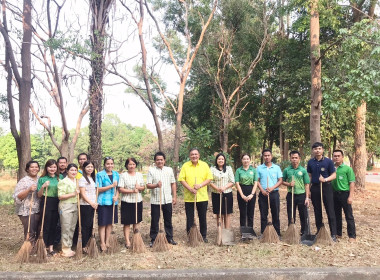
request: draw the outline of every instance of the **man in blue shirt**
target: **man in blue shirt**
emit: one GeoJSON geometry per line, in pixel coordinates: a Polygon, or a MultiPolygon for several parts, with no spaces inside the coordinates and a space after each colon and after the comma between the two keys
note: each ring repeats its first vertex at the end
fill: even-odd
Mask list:
{"type": "Polygon", "coordinates": [[[336,177],[335,167],[331,159],[324,157],[323,152],[324,154],[323,143],[317,142],[312,145],[312,149],[314,158],[310,159],[307,165],[307,171],[309,174],[311,185],[310,191],[311,193],[311,199],[313,204],[315,217],[316,225],[318,232],[322,225],[322,209],[320,187],[320,183],[322,183],[323,201],[326,211],[328,218],[331,236],[334,242],[336,240],[336,236],[337,232],[336,225],[336,219],[334,210],[333,189],[331,183],[336,177]]]}
{"type": "Polygon", "coordinates": [[[278,235],[280,236],[280,222],[279,218],[280,204],[280,198],[278,188],[282,183],[282,173],[280,167],[272,162],[272,153],[270,149],[266,149],[262,151],[262,156],[264,160],[264,164],[258,166],[257,170],[258,174],[259,182],[258,186],[260,190],[259,199],[258,198],[261,220],[261,233],[263,233],[267,225],[268,219],[267,220],[268,212],[268,195],[269,195],[272,220],[273,225],[278,235]]]}

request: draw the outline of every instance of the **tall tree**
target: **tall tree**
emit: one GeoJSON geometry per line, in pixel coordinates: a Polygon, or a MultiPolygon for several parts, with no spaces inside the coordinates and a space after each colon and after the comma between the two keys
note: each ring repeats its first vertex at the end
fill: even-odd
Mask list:
{"type": "Polygon", "coordinates": [[[102,155],[102,145],[101,130],[103,101],[103,82],[105,70],[105,53],[107,42],[106,26],[109,20],[109,12],[114,0],[90,0],[89,3],[91,11],[91,41],[92,53],[91,65],[92,73],[90,77],[89,93],[90,121],[89,128],[90,140],[89,154],[97,169],[99,169],[101,165],[102,155]]]}
{"type": "Polygon", "coordinates": [[[16,142],[17,155],[19,164],[18,175],[18,179],[21,179],[26,173],[24,169],[26,164],[31,158],[30,122],[29,113],[29,107],[31,92],[31,52],[32,30],[32,7],[31,0],[23,0],[23,20],[22,18],[23,33],[21,51],[22,70],[20,75],[15,57],[15,51],[12,46],[7,27],[6,8],[6,1],[2,0],[2,11],[3,17],[2,22],[0,19],[0,32],[1,32],[5,42],[6,55],[5,60],[7,71],[7,100],[9,108],[9,113],[11,132],[16,142]],[[19,131],[18,133],[15,118],[15,111],[13,103],[12,88],[12,80],[14,76],[19,89],[18,101],[19,103],[19,131]]]}
{"type": "Polygon", "coordinates": [[[189,11],[193,6],[189,0],[180,0],[179,2],[183,15],[180,21],[182,25],[186,43],[186,52],[182,67],[179,66],[180,61],[175,56],[172,45],[167,37],[162,31],[159,23],[148,4],[146,0],[145,1],[145,5],[149,14],[155,23],[158,32],[169,53],[170,59],[179,77],[179,90],[177,100],[177,105],[175,109],[175,116],[176,114],[175,124],[174,151],[174,166],[176,170],[179,160],[179,155],[181,139],[181,133],[183,110],[185,89],[187,80],[189,76],[193,63],[205,35],[207,29],[213,17],[217,6],[218,0],[213,0],[210,12],[205,22],[199,11],[199,20],[202,24],[195,46],[192,41],[192,35],[189,28],[189,11]]]}
{"type": "Polygon", "coordinates": [[[322,96],[321,83],[321,70],[320,47],[319,35],[320,33],[319,17],[318,4],[318,0],[311,0],[310,7],[310,47],[311,69],[311,96],[310,119],[310,144],[321,141],[320,127],[321,107],[322,96]]]}

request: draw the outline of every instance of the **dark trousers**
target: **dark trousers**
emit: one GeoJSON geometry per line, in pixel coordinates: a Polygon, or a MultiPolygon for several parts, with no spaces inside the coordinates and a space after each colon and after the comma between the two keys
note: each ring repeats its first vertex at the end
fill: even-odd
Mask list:
{"type": "MultiPolygon", "coordinates": [[[[278,190],[273,192],[271,192],[269,196],[270,200],[270,204],[272,219],[272,223],[278,235],[280,236],[280,222],[279,218],[280,210],[280,199],[278,190]]],[[[261,220],[261,233],[263,233],[267,225],[268,221],[268,197],[263,195],[260,191],[258,203],[259,201],[259,205],[261,220]]]]}
{"type": "Polygon", "coordinates": [[[45,243],[46,247],[54,244],[54,241],[56,237],[56,230],[58,218],[59,215],[57,210],[52,210],[46,209],[45,214],[43,230],[43,239],[45,243]]]}
{"type": "Polygon", "coordinates": [[[58,216],[58,220],[56,228],[56,234],[54,242],[54,245],[58,245],[60,243],[61,239],[61,225],[59,215],[58,216]]]}
{"type": "MultiPolygon", "coordinates": [[[[38,234],[40,229],[39,227],[40,213],[30,214],[30,224],[29,233],[30,231],[29,238],[30,243],[31,241],[31,243],[33,247],[37,239],[38,234]]],[[[24,230],[24,240],[26,240],[26,237],[28,232],[29,216],[23,216],[19,215],[19,218],[22,223],[24,230]]]]}
{"type": "MultiPolygon", "coordinates": [[[[329,225],[330,229],[330,232],[332,236],[337,234],[336,229],[336,219],[334,210],[334,206],[333,191],[331,183],[327,182],[328,183],[323,183],[323,201],[328,218],[329,225]]],[[[318,232],[322,225],[322,206],[321,201],[320,184],[315,184],[313,183],[311,187],[311,198],[314,209],[315,220],[318,232]]]]}
{"type": "Polygon", "coordinates": [[[349,238],[356,238],[356,231],[354,218],[353,214],[352,205],[347,203],[348,195],[349,197],[349,193],[348,191],[344,192],[338,192],[334,191],[333,193],[334,201],[334,207],[336,219],[337,231],[337,235],[342,236],[342,209],[343,209],[345,216],[345,217],[347,224],[347,231],[349,238]]]}
{"type": "Polygon", "coordinates": [[[81,227],[82,239],[82,243],[83,247],[87,246],[87,244],[91,236],[92,232],[93,225],[94,209],[91,205],[80,205],[81,215],[81,227]]]}
{"type": "MultiPolygon", "coordinates": [[[[204,201],[202,202],[197,202],[196,204],[197,212],[198,210],[199,222],[200,232],[203,238],[207,238],[207,213],[208,201],[204,201]]],[[[186,230],[188,234],[190,230],[190,229],[193,225],[194,221],[194,202],[185,202],[186,220],[186,230]]]]}
{"type": "MultiPolygon", "coordinates": [[[[244,226],[253,227],[254,225],[254,212],[256,201],[256,193],[253,197],[249,202],[244,201],[240,195],[239,191],[237,194],[237,198],[240,214],[240,226],[244,226]]],[[[244,195],[247,196],[251,194],[253,186],[243,185],[241,185],[241,188],[244,195]]]]}
{"type": "MultiPolygon", "coordinates": [[[[301,230],[301,234],[303,234],[306,232],[307,222],[307,210],[305,204],[306,194],[304,193],[302,194],[294,194],[293,216],[294,222],[295,224],[296,220],[296,210],[298,207],[298,210],[300,218],[301,230]]],[[[292,201],[292,193],[288,193],[286,198],[287,202],[288,226],[289,225],[291,221],[292,201]]]]}
{"type": "MultiPolygon", "coordinates": [[[[162,209],[164,222],[164,226],[167,240],[169,240],[173,239],[173,235],[172,216],[172,203],[167,203],[169,204],[162,204],[162,209]]],[[[159,231],[160,208],[160,205],[151,204],[151,218],[150,237],[153,242],[156,238],[159,231]]]]}

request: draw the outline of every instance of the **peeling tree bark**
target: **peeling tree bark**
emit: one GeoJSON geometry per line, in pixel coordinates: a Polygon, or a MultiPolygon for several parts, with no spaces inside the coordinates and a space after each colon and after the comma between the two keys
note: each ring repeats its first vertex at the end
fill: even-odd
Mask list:
{"type": "Polygon", "coordinates": [[[321,141],[320,128],[321,104],[322,99],[321,82],[321,60],[319,59],[320,55],[320,47],[319,38],[320,30],[319,23],[318,0],[313,0],[311,3],[310,33],[310,40],[311,62],[311,98],[310,121],[310,144],[313,145],[313,143],[321,141]]]}

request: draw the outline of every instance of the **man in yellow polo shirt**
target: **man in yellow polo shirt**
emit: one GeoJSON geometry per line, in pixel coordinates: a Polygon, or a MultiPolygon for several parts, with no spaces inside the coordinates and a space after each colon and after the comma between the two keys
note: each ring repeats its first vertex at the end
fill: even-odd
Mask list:
{"type": "Polygon", "coordinates": [[[208,197],[207,186],[213,178],[211,171],[207,163],[199,160],[200,156],[199,150],[196,148],[192,148],[189,153],[190,161],[186,162],[182,167],[178,179],[184,187],[184,196],[186,216],[186,229],[188,234],[189,232],[194,220],[194,200],[196,197],[196,207],[198,212],[200,231],[204,242],[208,244],[207,235],[207,221],[206,217],[208,204],[208,197]]]}

